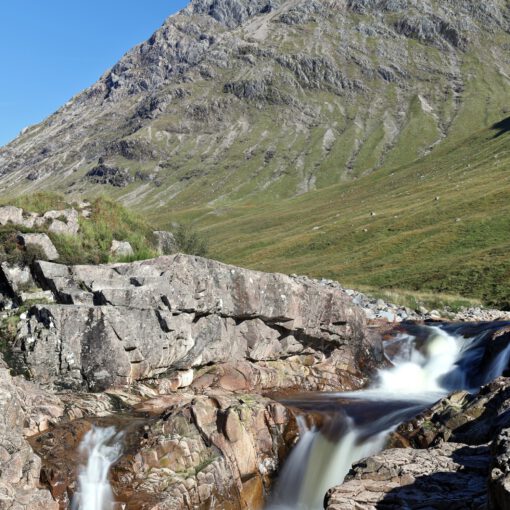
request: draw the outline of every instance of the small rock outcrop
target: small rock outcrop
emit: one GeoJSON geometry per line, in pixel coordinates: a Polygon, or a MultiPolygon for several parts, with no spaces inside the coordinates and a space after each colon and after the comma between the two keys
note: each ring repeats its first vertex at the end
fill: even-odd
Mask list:
{"type": "Polygon", "coordinates": [[[24,233],[18,235],[18,240],[19,244],[23,247],[27,247],[34,246],[40,249],[46,259],[51,261],[59,259],[59,254],[56,248],[47,234],[43,233],[24,233]]]}
{"type": "Polygon", "coordinates": [[[10,224],[14,226],[24,227],[28,229],[35,229],[43,227],[47,227],[48,231],[53,233],[74,236],[78,234],[80,228],[79,221],[79,214],[77,210],[73,208],[62,210],[51,210],[41,214],[25,211],[20,208],[12,206],[4,206],[0,208],[0,225],[5,226],[10,224]]]}
{"type": "Polygon", "coordinates": [[[169,255],[178,252],[178,246],[173,233],[166,231],[154,231],[153,234],[156,240],[158,255],[169,255]]]}

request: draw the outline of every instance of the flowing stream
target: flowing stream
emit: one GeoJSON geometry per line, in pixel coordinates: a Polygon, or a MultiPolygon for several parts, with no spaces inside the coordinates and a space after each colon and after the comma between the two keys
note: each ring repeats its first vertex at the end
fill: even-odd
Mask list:
{"type": "Polygon", "coordinates": [[[402,422],[410,418],[452,391],[463,389],[474,391],[503,373],[508,366],[510,358],[510,345],[492,355],[487,339],[493,330],[502,323],[473,325],[450,325],[441,327],[419,326],[409,326],[412,332],[399,334],[395,339],[385,344],[385,354],[393,367],[379,371],[377,380],[371,388],[357,392],[302,395],[283,401],[287,405],[299,408],[305,412],[318,412],[327,418],[320,430],[306,428],[304,420],[300,420],[301,438],[284,465],[267,510],[323,510],[324,497],[328,489],[342,482],[354,462],[378,452],[383,448],[390,432],[402,422]]]}
{"type": "MultiPolygon", "coordinates": [[[[407,332],[401,333],[392,340],[385,343],[384,352],[392,367],[380,371],[372,387],[358,392],[338,393],[312,393],[294,396],[281,402],[303,411],[318,414],[322,417],[320,428],[307,428],[305,418],[298,418],[300,440],[284,465],[267,510],[323,510],[324,497],[328,489],[342,482],[354,462],[378,452],[383,448],[390,432],[402,422],[411,418],[433,403],[454,390],[464,389],[474,391],[503,373],[508,367],[510,359],[510,345],[498,345],[491,338],[492,332],[509,323],[487,323],[475,325],[447,325],[439,327],[407,325],[407,332]]],[[[88,462],[79,467],[78,488],[72,503],[72,510],[113,510],[115,504],[108,476],[110,468],[121,456],[123,435],[113,427],[93,427],[84,437],[80,445],[80,452],[88,462]]]]}
{"type": "Polygon", "coordinates": [[[122,434],[116,432],[115,426],[105,428],[93,427],[84,437],[80,445],[80,452],[87,459],[87,463],[79,468],[78,481],[78,490],[73,499],[72,510],[112,510],[114,506],[114,500],[112,490],[108,478],[109,469],[119,458],[122,452],[122,434]]]}

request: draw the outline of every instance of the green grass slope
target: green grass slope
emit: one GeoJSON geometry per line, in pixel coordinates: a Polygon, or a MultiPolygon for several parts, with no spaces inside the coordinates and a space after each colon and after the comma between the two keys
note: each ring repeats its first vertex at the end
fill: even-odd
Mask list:
{"type": "Polygon", "coordinates": [[[427,157],[399,168],[385,169],[346,183],[332,186],[288,200],[252,203],[248,201],[229,207],[192,209],[177,211],[168,208],[153,215],[152,219],[163,227],[170,221],[193,221],[210,240],[212,255],[220,260],[262,270],[304,274],[333,278],[350,285],[452,293],[481,298],[487,303],[509,308],[510,299],[510,118],[454,144],[446,144],[427,157]]]}

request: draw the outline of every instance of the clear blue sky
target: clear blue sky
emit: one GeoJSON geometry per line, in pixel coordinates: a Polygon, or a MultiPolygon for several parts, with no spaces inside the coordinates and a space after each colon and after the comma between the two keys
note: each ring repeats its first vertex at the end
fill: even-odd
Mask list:
{"type": "Polygon", "coordinates": [[[0,0],[0,147],[14,138],[23,127],[39,122],[52,113],[74,95],[93,83],[131,47],[145,40],[162,24],[166,17],[187,5],[187,0],[0,0]]]}

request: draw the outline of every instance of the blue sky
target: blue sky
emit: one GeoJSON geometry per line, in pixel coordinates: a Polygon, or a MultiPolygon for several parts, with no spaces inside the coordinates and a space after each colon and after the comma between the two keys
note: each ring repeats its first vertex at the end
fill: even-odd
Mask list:
{"type": "Polygon", "coordinates": [[[24,127],[41,121],[77,93],[93,83],[131,47],[145,40],[162,24],[166,17],[184,7],[189,1],[182,0],[0,0],[0,146],[14,138],[24,127]]]}

